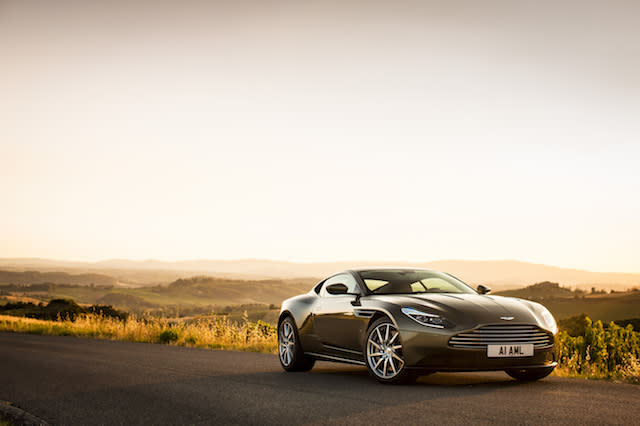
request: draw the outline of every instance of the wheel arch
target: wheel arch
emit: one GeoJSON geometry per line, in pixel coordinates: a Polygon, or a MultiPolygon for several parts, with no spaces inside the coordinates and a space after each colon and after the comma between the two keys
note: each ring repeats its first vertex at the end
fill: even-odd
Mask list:
{"type": "Polygon", "coordinates": [[[368,331],[374,322],[380,319],[381,318],[387,318],[391,320],[395,325],[395,321],[385,312],[381,311],[376,311],[374,315],[370,318],[367,324],[366,330],[368,331]]]}
{"type": "Polygon", "coordinates": [[[394,325],[399,330],[398,324],[396,320],[392,314],[386,309],[379,307],[372,309],[374,313],[371,317],[367,323],[367,326],[365,332],[369,329],[374,322],[381,318],[388,318],[394,325]]]}
{"type": "MultiPolygon", "coordinates": [[[[362,349],[364,347],[365,341],[369,330],[374,323],[375,322],[382,318],[386,318],[390,320],[399,331],[399,329],[397,322],[391,313],[385,309],[381,308],[369,309],[375,312],[369,319],[363,333],[361,337],[361,342],[360,342],[362,349]]],[[[362,352],[364,353],[364,348],[362,352]]]]}
{"type": "Polygon", "coordinates": [[[280,325],[285,318],[290,317],[293,321],[295,326],[298,327],[294,315],[288,310],[283,310],[280,314],[278,320],[277,326],[280,327],[280,325]]]}

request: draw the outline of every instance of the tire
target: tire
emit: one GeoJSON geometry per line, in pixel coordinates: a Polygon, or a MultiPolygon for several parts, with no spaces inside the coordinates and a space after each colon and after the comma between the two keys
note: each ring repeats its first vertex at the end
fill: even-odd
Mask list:
{"type": "Polygon", "coordinates": [[[289,372],[309,371],[315,365],[315,359],[305,356],[301,345],[297,329],[293,320],[291,317],[285,317],[280,323],[278,327],[278,349],[280,362],[283,369],[289,372]]]}
{"type": "Polygon", "coordinates": [[[418,377],[406,368],[402,353],[402,345],[399,334],[395,326],[389,318],[384,317],[374,321],[367,331],[363,349],[364,358],[369,374],[375,378],[379,382],[387,384],[405,384],[413,382],[418,377]]]}
{"type": "Polygon", "coordinates": [[[553,367],[544,367],[528,369],[522,369],[506,370],[505,372],[510,376],[515,379],[519,381],[527,382],[539,380],[548,376],[554,370],[555,366],[553,367]]]}

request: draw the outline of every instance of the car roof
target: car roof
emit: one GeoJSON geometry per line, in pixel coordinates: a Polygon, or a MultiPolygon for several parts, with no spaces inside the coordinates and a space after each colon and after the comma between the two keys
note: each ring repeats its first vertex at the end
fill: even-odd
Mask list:
{"type": "Polygon", "coordinates": [[[363,267],[351,268],[342,272],[351,272],[374,271],[378,270],[383,271],[393,270],[406,271],[419,271],[438,272],[436,271],[424,268],[414,267],[405,267],[383,266],[380,267],[373,266],[369,267],[363,267]]]}

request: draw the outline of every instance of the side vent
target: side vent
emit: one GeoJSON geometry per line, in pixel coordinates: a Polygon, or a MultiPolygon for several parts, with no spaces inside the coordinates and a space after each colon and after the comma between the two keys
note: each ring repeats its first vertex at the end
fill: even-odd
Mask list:
{"type": "Polygon", "coordinates": [[[356,317],[365,318],[371,318],[377,312],[372,310],[356,309],[355,311],[354,309],[354,314],[356,317]]]}

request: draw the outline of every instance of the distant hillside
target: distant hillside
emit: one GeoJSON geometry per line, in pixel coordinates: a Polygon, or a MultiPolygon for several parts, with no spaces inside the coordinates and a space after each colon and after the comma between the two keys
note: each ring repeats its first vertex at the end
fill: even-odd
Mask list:
{"type": "Polygon", "coordinates": [[[170,262],[151,260],[147,261],[111,260],[96,262],[60,262],[43,259],[0,259],[0,267],[7,270],[20,271],[31,269],[48,270],[62,270],[68,273],[96,273],[112,276],[120,281],[138,285],[167,284],[180,277],[199,275],[212,275],[225,278],[250,280],[273,279],[296,279],[302,277],[312,277],[318,279],[342,270],[359,266],[372,267],[378,266],[419,267],[444,271],[452,274],[472,285],[485,284],[497,290],[512,289],[538,282],[557,282],[563,285],[588,290],[592,287],[621,290],[640,286],[640,273],[619,273],[593,272],[510,260],[500,261],[481,261],[449,260],[429,262],[337,262],[303,263],[253,259],[231,260],[201,260],[170,262]]]}
{"type": "MultiPolygon", "coordinates": [[[[205,276],[197,276],[189,278],[176,280],[167,285],[132,288],[122,288],[107,286],[100,286],[49,284],[33,284],[29,286],[13,285],[0,285],[0,300],[13,301],[17,300],[46,301],[57,298],[72,299],[85,304],[112,305],[117,308],[142,314],[152,311],[171,316],[210,313],[214,306],[220,312],[220,307],[246,305],[279,306],[283,300],[294,295],[309,292],[316,281],[315,279],[265,280],[242,280],[205,276]]],[[[573,290],[551,282],[543,282],[523,288],[514,290],[497,291],[492,294],[522,298],[537,301],[548,307],[557,319],[567,318],[584,313],[593,319],[607,321],[640,318],[640,290],[624,292],[608,293],[597,292],[592,294],[581,290],[573,290]]]]}
{"type": "Polygon", "coordinates": [[[500,261],[482,261],[450,260],[427,262],[343,262],[301,263],[253,259],[224,261],[210,260],[201,260],[174,262],[113,260],[95,263],[104,267],[112,267],[136,269],[151,269],[156,268],[191,271],[202,271],[207,274],[232,273],[275,278],[322,277],[345,269],[363,266],[368,267],[383,266],[416,267],[446,271],[473,285],[487,284],[497,289],[514,288],[538,282],[546,281],[559,282],[566,286],[576,286],[587,290],[592,286],[621,290],[640,285],[640,274],[592,272],[510,260],[500,261]]]}
{"type": "Polygon", "coordinates": [[[157,305],[148,302],[142,297],[129,294],[112,293],[108,293],[97,299],[97,303],[101,305],[111,305],[120,308],[132,310],[135,309],[137,310],[157,307],[157,305]]]}
{"type": "Polygon", "coordinates": [[[44,301],[56,298],[74,299],[80,303],[91,304],[112,305],[118,308],[140,312],[148,309],[172,306],[194,307],[254,304],[268,305],[273,304],[278,306],[286,298],[310,291],[316,281],[315,279],[277,280],[236,280],[203,276],[176,280],[167,286],[158,286],[131,288],[95,287],[69,285],[49,285],[35,284],[27,286],[7,285],[0,285],[0,295],[8,296],[37,298],[44,301]]]}
{"type": "Polygon", "coordinates": [[[576,299],[566,298],[560,298],[541,300],[540,302],[550,310],[557,319],[567,318],[585,313],[592,319],[597,319],[606,322],[617,320],[640,318],[640,292],[626,292],[624,293],[617,293],[612,295],[588,297],[576,299]]]}
{"type": "Polygon", "coordinates": [[[89,285],[104,286],[117,286],[118,280],[110,276],[101,274],[78,274],[74,275],[63,272],[49,272],[29,271],[19,272],[0,270],[0,284],[8,285],[13,284],[20,285],[48,283],[59,284],[89,285]]]}
{"type": "Polygon", "coordinates": [[[476,284],[487,284],[497,289],[514,288],[535,283],[547,281],[560,283],[564,286],[576,287],[585,290],[589,290],[594,287],[618,290],[625,290],[633,287],[640,286],[640,273],[595,272],[516,261],[473,261],[451,260],[426,263],[425,267],[446,271],[455,275],[468,282],[476,284]]]}
{"type": "Polygon", "coordinates": [[[166,297],[186,299],[192,298],[195,300],[206,301],[211,304],[248,304],[252,303],[273,304],[279,304],[285,299],[292,296],[310,291],[316,280],[261,280],[253,281],[224,279],[205,276],[197,276],[192,278],[176,280],[167,287],[148,289],[166,297]]]}
{"type": "Polygon", "coordinates": [[[624,319],[640,318],[640,290],[623,292],[607,293],[600,292],[590,293],[580,290],[572,290],[561,286],[557,283],[544,282],[518,289],[496,292],[496,295],[515,297],[536,301],[547,307],[558,320],[585,314],[591,318],[601,320],[605,322],[624,319]]]}
{"type": "Polygon", "coordinates": [[[122,288],[101,286],[34,284],[26,286],[14,285],[0,285],[0,296],[36,298],[45,301],[56,298],[72,299],[85,304],[98,304],[109,305],[128,310],[143,311],[147,309],[171,306],[220,306],[249,304],[278,305],[286,298],[310,291],[315,283],[316,279],[274,280],[236,280],[205,276],[194,277],[176,280],[168,285],[131,288],[122,288]]]}
{"type": "Polygon", "coordinates": [[[585,296],[585,292],[581,290],[574,291],[569,288],[563,287],[556,283],[546,281],[546,282],[537,283],[523,288],[496,292],[494,294],[511,297],[516,297],[535,300],[540,300],[556,298],[572,298],[583,297],[585,296]]]}

